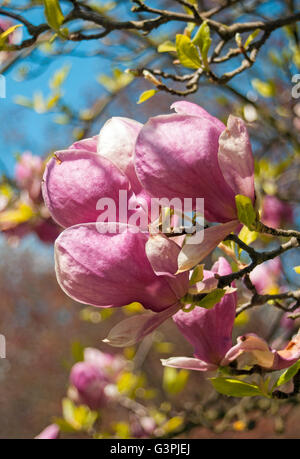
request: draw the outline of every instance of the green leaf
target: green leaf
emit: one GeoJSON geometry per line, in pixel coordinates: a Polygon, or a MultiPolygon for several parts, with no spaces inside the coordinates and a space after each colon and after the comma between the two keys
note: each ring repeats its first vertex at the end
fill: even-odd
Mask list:
{"type": "Polygon", "coordinates": [[[204,266],[203,264],[201,265],[196,266],[193,272],[189,282],[189,286],[190,284],[191,286],[197,283],[198,282],[202,281],[203,279],[204,274],[203,273],[204,266]]]}
{"type": "Polygon", "coordinates": [[[184,35],[178,34],[176,37],[176,48],[179,60],[182,65],[187,68],[196,69],[200,68],[202,64],[196,46],[192,43],[190,38],[184,35]]]}
{"type": "Polygon", "coordinates": [[[188,380],[189,374],[190,373],[186,370],[177,370],[176,368],[168,367],[164,367],[163,382],[163,387],[166,392],[170,394],[175,395],[181,392],[184,388],[188,380]]]}
{"type": "Polygon", "coordinates": [[[217,392],[229,396],[240,397],[253,396],[262,395],[262,394],[258,386],[254,384],[250,384],[236,379],[218,377],[214,378],[209,378],[217,392]]]}
{"type": "Polygon", "coordinates": [[[162,43],[158,46],[157,51],[161,53],[162,52],[176,52],[176,47],[175,43],[174,43],[169,40],[166,41],[162,43]]]}
{"type": "Polygon", "coordinates": [[[86,431],[90,430],[98,417],[98,412],[92,411],[85,405],[76,406],[70,399],[64,398],[62,401],[62,408],[64,420],[77,431],[86,431]]]}
{"type": "Polygon", "coordinates": [[[239,221],[245,225],[251,230],[255,229],[255,225],[257,218],[257,216],[255,211],[251,200],[249,197],[241,195],[236,195],[235,198],[238,216],[239,221]]]}
{"type": "Polygon", "coordinates": [[[192,41],[193,44],[199,47],[200,52],[204,66],[207,67],[208,63],[207,57],[212,41],[210,35],[210,30],[209,26],[205,20],[201,25],[196,33],[196,34],[192,41]]]}
{"type": "Polygon", "coordinates": [[[62,13],[60,5],[59,0],[43,0],[44,2],[44,10],[46,19],[49,26],[56,31],[59,31],[64,19],[63,13],[62,13]]]}
{"type": "Polygon", "coordinates": [[[140,104],[144,102],[154,96],[158,91],[154,89],[149,89],[151,90],[144,91],[140,96],[138,102],[137,100],[137,104],[140,104]]]}
{"type": "MultiPolygon", "coordinates": [[[[243,226],[238,236],[241,241],[248,245],[249,245],[257,239],[258,235],[258,233],[254,231],[250,231],[247,227],[248,226],[243,226]]],[[[242,250],[240,247],[238,250],[239,254],[240,254],[242,250]]]]}
{"type": "Polygon", "coordinates": [[[272,81],[266,82],[264,82],[258,79],[253,79],[252,81],[252,85],[257,92],[262,96],[265,98],[269,98],[274,96],[275,94],[276,89],[274,84],[272,81]]]}
{"type": "Polygon", "coordinates": [[[173,433],[177,431],[183,426],[184,420],[181,416],[175,416],[168,420],[162,427],[163,430],[165,434],[168,434],[173,433]]]}
{"type": "Polygon", "coordinates": [[[10,34],[12,34],[17,28],[22,27],[22,24],[18,24],[9,28],[0,34],[0,47],[2,47],[6,42],[10,34]]]}
{"type": "Polygon", "coordinates": [[[300,360],[283,372],[273,387],[273,389],[282,385],[286,383],[292,379],[297,373],[300,369],[300,360]]]}
{"type": "Polygon", "coordinates": [[[253,33],[250,34],[246,40],[245,44],[244,45],[244,49],[247,49],[248,47],[255,38],[256,38],[260,31],[260,29],[256,29],[253,33]]]}
{"type": "Polygon", "coordinates": [[[200,302],[197,302],[197,306],[207,309],[210,309],[214,307],[222,298],[225,294],[227,292],[223,289],[217,288],[211,292],[206,295],[200,302]]]}

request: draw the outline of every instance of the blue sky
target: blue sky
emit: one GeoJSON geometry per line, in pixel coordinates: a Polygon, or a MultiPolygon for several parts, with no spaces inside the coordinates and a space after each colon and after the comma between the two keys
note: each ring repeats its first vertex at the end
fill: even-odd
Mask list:
{"type": "MultiPolygon", "coordinates": [[[[0,170],[6,170],[11,176],[14,168],[16,154],[29,150],[38,155],[45,155],[52,147],[63,148],[69,141],[69,131],[65,127],[52,123],[54,114],[37,114],[32,110],[18,106],[14,103],[15,97],[20,95],[31,98],[36,91],[41,91],[45,97],[49,94],[49,81],[56,70],[69,63],[71,70],[64,87],[64,100],[69,104],[77,109],[84,108],[91,97],[97,98],[106,92],[96,80],[99,73],[108,73],[115,64],[103,56],[79,58],[75,54],[91,52],[96,49],[97,44],[93,41],[78,44],[75,52],[70,55],[52,58],[39,52],[35,53],[34,58],[27,58],[20,62],[6,73],[7,99],[0,99],[0,123],[3,127],[0,139],[0,170]],[[19,70],[26,65],[34,76],[28,80],[18,81],[19,70]],[[39,61],[45,62],[46,65],[40,65],[39,61]]],[[[264,3],[261,7],[262,11],[268,15],[280,13],[280,2],[273,1],[264,3]]],[[[43,8],[37,7],[26,14],[27,19],[36,24],[43,22],[43,8]]],[[[245,93],[251,89],[250,82],[247,77],[242,76],[235,79],[234,84],[245,93]]],[[[122,7],[122,18],[126,18],[129,9],[127,1],[127,6],[122,7]]],[[[25,4],[25,0],[17,0],[17,4],[25,4]]],[[[166,26],[160,31],[163,33],[169,30],[166,26]]],[[[121,64],[117,66],[124,69],[127,65],[121,64]]],[[[97,3],[102,5],[108,2],[104,1],[97,3]]],[[[64,6],[65,13],[69,6],[64,6]]],[[[200,93],[198,101],[202,102],[200,93]]],[[[211,90],[205,94],[211,94],[211,90]]]]}

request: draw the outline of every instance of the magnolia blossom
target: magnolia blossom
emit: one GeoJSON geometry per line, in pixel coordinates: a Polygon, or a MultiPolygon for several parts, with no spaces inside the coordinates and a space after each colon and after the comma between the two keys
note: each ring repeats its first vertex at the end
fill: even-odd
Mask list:
{"type": "Polygon", "coordinates": [[[188,273],[176,275],[177,267],[177,259],[180,248],[176,243],[161,235],[154,237],[140,231],[135,227],[119,223],[88,223],[74,226],[63,231],[55,242],[55,258],[57,279],[62,289],[72,298],[80,302],[100,307],[120,307],[135,301],[141,302],[144,308],[159,314],[143,315],[124,321],[125,327],[118,331],[118,340],[110,338],[109,342],[125,343],[138,340],[151,331],[179,308],[179,301],[187,292],[189,284],[188,273]]]}
{"type": "Polygon", "coordinates": [[[135,165],[138,178],[146,190],[153,196],[157,198],[165,197],[169,199],[180,198],[192,198],[195,206],[197,198],[204,198],[204,215],[208,221],[224,223],[215,227],[209,228],[204,232],[204,243],[197,243],[197,235],[191,237],[188,244],[184,245],[178,260],[179,272],[192,268],[210,253],[227,235],[238,227],[238,221],[235,196],[239,194],[249,197],[254,204],[255,199],[254,180],[254,162],[249,138],[245,124],[240,118],[229,116],[227,126],[198,106],[188,102],[177,102],[172,105],[177,114],[158,116],[150,119],[141,130],[137,139],[135,151],[135,165]]]}
{"type": "Polygon", "coordinates": [[[110,386],[116,382],[119,375],[126,365],[125,359],[120,356],[115,356],[111,354],[105,353],[93,348],[86,348],[84,351],[84,361],[76,363],[71,370],[70,380],[72,387],[69,392],[72,399],[78,403],[87,405],[92,409],[99,409],[106,405],[108,401],[113,399],[114,391],[109,390],[110,386]]]}
{"type": "Polygon", "coordinates": [[[137,133],[130,127],[140,123],[126,121],[127,131],[125,127],[118,136],[118,126],[122,127],[125,122],[122,118],[115,120],[114,118],[105,125],[97,136],[76,142],[66,150],[56,152],[53,158],[47,164],[43,179],[43,195],[45,203],[55,221],[65,228],[81,223],[86,223],[100,221],[115,221],[127,223],[127,218],[136,213],[142,217],[141,226],[147,225],[148,221],[142,205],[147,205],[147,194],[142,192],[142,188],[136,177],[132,158],[133,152],[133,147],[137,133]],[[123,210],[127,211],[123,216],[123,210]]]}
{"type": "Polygon", "coordinates": [[[266,195],[263,199],[262,204],[262,208],[261,221],[268,226],[275,228],[278,228],[293,221],[293,210],[289,203],[284,202],[275,196],[266,195]]]}
{"type": "MultiPolygon", "coordinates": [[[[173,319],[180,331],[194,347],[194,358],[184,357],[174,357],[162,361],[162,365],[201,371],[210,371],[215,370],[220,366],[225,366],[242,355],[246,355],[248,364],[257,364],[269,370],[277,370],[289,367],[300,358],[300,334],[293,338],[283,350],[276,351],[270,348],[265,340],[251,333],[237,338],[237,344],[232,347],[232,332],[234,323],[237,300],[235,292],[225,295],[211,310],[197,307],[188,313],[181,310],[174,315],[173,319]]],[[[231,272],[230,266],[224,258],[220,258],[210,271],[204,271],[204,280],[214,277],[214,274],[225,275],[231,272]]]]}
{"type": "Polygon", "coordinates": [[[217,222],[227,222],[237,219],[235,200],[235,195],[240,194],[247,196],[254,202],[255,197],[254,186],[254,164],[250,142],[245,124],[242,120],[233,116],[229,117],[227,127],[200,107],[188,102],[176,102],[172,106],[177,113],[150,118],[141,130],[137,139],[135,151],[135,164],[137,175],[145,189],[154,197],[181,198],[205,198],[205,215],[207,220],[217,222]]]}

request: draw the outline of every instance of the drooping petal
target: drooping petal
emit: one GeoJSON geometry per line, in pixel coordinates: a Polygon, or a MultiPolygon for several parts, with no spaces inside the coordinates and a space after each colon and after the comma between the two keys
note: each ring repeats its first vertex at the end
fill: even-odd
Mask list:
{"type": "Polygon", "coordinates": [[[234,116],[230,115],[228,119],[227,127],[220,136],[219,141],[218,161],[223,175],[228,185],[233,191],[235,195],[240,194],[247,196],[254,202],[255,195],[254,184],[254,160],[250,141],[245,123],[241,119],[234,116]]]}
{"type": "MultiPolygon", "coordinates": [[[[115,207],[118,211],[119,197],[119,191],[122,190],[127,193],[127,200],[132,199],[133,194],[130,189],[130,185],[125,175],[112,163],[107,159],[85,150],[66,150],[57,152],[56,156],[48,162],[44,175],[44,179],[42,187],[44,200],[54,220],[64,227],[67,227],[81,223],[92,222],[96,222],[98,218],[106,208],[105,206],[99,206],[98,202],[100,198],[110,199],[112,206],[112,212],[115,207]]],[[[118,216],[116,214],[114,220],[117,220],[118,216]]]]}
{"type": "Polygon", "coordinates": [[[252,364],[256,364],[261,366],[265,368],[272,368],[274,361],[274,354],[265,340],[254,334],[250,333],[237,338],[237,344],[230,349],[227,353],[222,362],[222,365],[226,365],[230,362],[236,359],[244,353],[248,353],[252,360],[252,364]]]}
{"type": "Polygon", "coordinates": [[[193,103],[186,101],[178,101],[174,103],[173,103],[170,108],[175,110],[177,114],[182,114],[196,116],[203,118],[210,121],[219,129],[220,133],[226,129],[226,126],[217,118],[213,116],[200,106],[194,103],[193,103]]]}
{"type": "Polygon", "coordinates": [[[211,364],[203,361],[196,358],[182,357],[172,357],[165,360],[161,360],[163,366],[186,369],[188,370],[205,371],[213,371],[217,369],[218,367],[217,365],[211,364]]]}
{"type": "Polygon", "coordinates": [[[141,130],[136,142],[135,155],[135,163],[137,175],[145,189],[156,198],[178,199],[192,198],[194,207],[197,208],[196,198],[204,198],[206,218],[212,221],[221,222],[226,222],[236,218],[236,208],[233,191],[225,181],[218,163],[218,142],[221,130],[208,119],[201,117],[178,114],[153,117],[149,120],[141,130]]]}
{"type": "Polygon", "coordinates": [[[98,139],[98,154],[111,160],[130,180],[133,190],[137,195],[141,190],[141,185],[136,175],[133,158],[136,139],[143,125],[136,121],[128,118],[118,117],[113,117],[106,122],[100,131],[98,139]]]}
{"type": "MultiPolygon", "coordinates": [[[[55,244],[55,255],[57,279],[62,289],[71,297],[80,302],[101,307],[119,307],[135,301],[142,303],[145,308],[158,312],[164,310],[175,303],[180,299],[169,285],[169,276],[156,276],[146,255],[145,246],[149,235],[137,231],[138,228],[116,223],[103,223],[99,224],[91,223],[71,227],[62,232],[55,244]]],[[[188,290],[188,279],[184,276],[176,276],[177,282],[183,284],[188,290]]]]}
{"type": "Polygon", "coordinates": [[[202,243],[197,243],[199,235],[197,233],[189,238],[187,242],[183,247],[178,257],[178,272],[183,272],[192,268],[202,261],[208,254],[214,250],[221,241],[223,241],[226,236],[236,229],[239,224],[237,220],[229,222],[211,227],[204,230],[204,237],[202,243]]]}
{"type": "Polygon", "coordinates": [[[275,351],[275,356],[273,365],[271,369],[278,370],[290,367],[300,359],[300,333],[298,333],[287,345],[283,350],[275,351]]]}
{"type": "MultiPolygon", "coordinates": [[[[235,316],[236,306],[237,302],[236,293],[227,294],[211,309],[205,309],[200,307],[196,307],[190,312],[185,312],[181,310],[172,318],[187,340],[193,345],[195,357],[208,363],[219,365],[232,344],[232,332],[235,316]]],[[[222,275],[231,274],[231,269],[229,263],[222,257],[215,269],[218,274],[222,275]]],[[[204,271],[204,280],[214,276],[214,271],[204,271]]]]}
{"type": "Polygon", "coordinates": [[[146,313],[128,318],[117,324],[109,333],[106,339],[102,341],[116,347],[127,347],[135,344],[153,331],[170,317],[176,313],[181,306],[177,304],[175,304],[163,311],[158,313],[146,313]]]}

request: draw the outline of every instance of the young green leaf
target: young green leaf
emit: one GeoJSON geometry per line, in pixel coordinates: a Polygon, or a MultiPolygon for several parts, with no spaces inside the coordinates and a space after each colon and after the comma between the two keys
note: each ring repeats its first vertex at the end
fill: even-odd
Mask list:
{"type": "Polygon", "coordinates": [[[191,276],[189,283],[191,286],[197,283],[198,282],[202,281],[203,279],[204,274],[203,273],[204,266],[203,264],[201,265],[196,266],[191,276]]]}
{"type": "Polygon", "coordinates": [[[209,378],[216,390],[220,393],[228,396],[241,397],[262,395],[262,394],[259,388],[256,384],[250,384],[240,380],[228,378],[217,377],[215,378],[209,378]]]}
{"type": "Polygon", "coordinates": [[[260,29],[256,29],[254,32],[249,35],[244,45],[244,49],[247,49],[248,47],[255,38],[256,38],[260,31],[260,29]]]}
{"type": "Polygon", "coordinates": [[[214,307],[222,298],[225,294],[227,292],[223,289],[217,288],[216,289],[206,295],[203,299],[198,302],[197,301],[197,306],[207,309],[210,309],[214,307]]]}
{"type": "MultiPolygon", "coordinates": [[[[250,231],[247,227],[248,226],[243,226],[238,236],[241,241],[248,245],[249,245],[257,239],[258,235],[258,233],[254,231],[250,231]]],[[[242,249],[240,248],[238,250],[240,256],[241,251],[242,253],[242,249]]]]}
{"type": "Polygon", "coordinates": [[[154,89],[149,89],[151,90],[144,91],[140,96],[138,102],[137,100],[137,104],[140,104],[144,102],[154,96],[158,91],[154,89]]]}
{"type": "Polygon", "coordinates": [[[297,373],[300,369],[300,360],[283,372],[278,379],[273,387],[273,389],[285,384],[293,378],[297,373]]]}
{"type": "Polygon", "coordinates": [[[255,210],[254,210],[252,202],[250,198],[246,196],[240,195],[236,195],[235,198],[238,216],[239,221],[245,225],[251,230],[255,229],[254,228],[257,217],[255,210]]]}
{"type": "Polygon", "coordinates": [[[49,26],[56,31],[60,31],[59,30],[64,20],[64,18],[60,5],[59,0],[43,0],[44,2],[44,10],[46,19],[49,26]]]}
{"type": "Polygon", "coordinates": [[[190,38],[184,35],[178,34],[176,37],[176,48],[178,56],[180,62],[183,66],[188,68],[197,69],[201,67],[201,62],[196,46],[191,42],[190,38]]]}
{"type": "Polygon", "coordinates": [[[169,40],[167,40],[159,45],[157,49],[158,52],[176,52],[176,45],[172,42],[169,40]]]}
{"type": "Polygon", "coordinates": [[[203,64],[206,68],[208,65],[208,59],[207,61],[208,52],[210,48],[212,41],[210,35],[210,30],[209,26],[206,21],[204,21],[199,28],[192,41],[192,45],[193,44],[199,47],[200,52],[203,64]]]}

